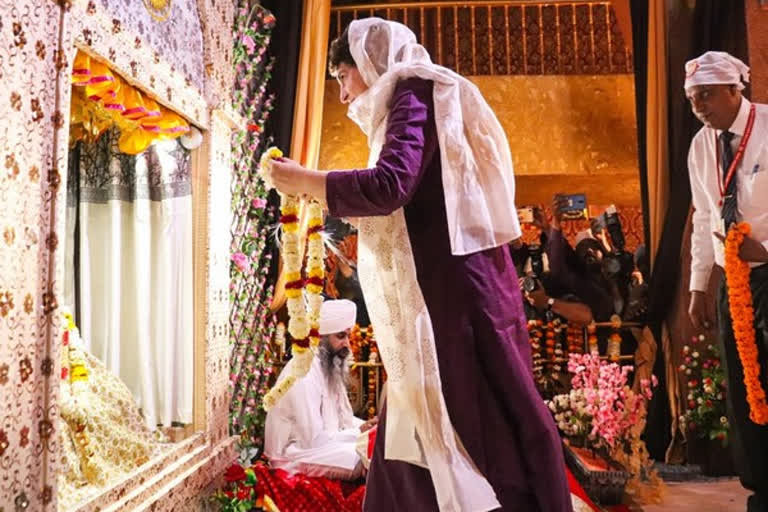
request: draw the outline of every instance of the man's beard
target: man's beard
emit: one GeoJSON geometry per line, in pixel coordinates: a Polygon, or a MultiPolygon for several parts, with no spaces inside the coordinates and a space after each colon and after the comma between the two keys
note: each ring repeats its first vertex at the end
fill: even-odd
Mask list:
{"type": "Polygon", "coordinates": [[[349,380],[349,366],[346,362],[350,355],[350,349],[347,347],[343,347],[335,351],[332,348],[329,341],[325,339],[320,344],[318,351],[318,356],[321,360],[324,373],[331,387],[341,384],[345,389],[349,380]]]}

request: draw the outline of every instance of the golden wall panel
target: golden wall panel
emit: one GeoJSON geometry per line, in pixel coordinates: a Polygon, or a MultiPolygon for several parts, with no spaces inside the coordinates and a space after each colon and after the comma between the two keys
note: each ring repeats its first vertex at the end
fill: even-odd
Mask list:
{"type": "MultiPolygon", "coordinates": [[[[565,191],[571,190],[586,193],[602,204],[614,202],[630,205],[640,205],[633,76],[629,75],[574,76],[558,75],[553,76],[478,76],[470,78],[479,88],[497,115],[508,137],[519,182],[517,203],[542,202],[559,186],[565,191]]],[[[336,169],[363,167],[367,162],[368,149],[365,138],[355,124],[345,116],[347,107],[338,101],[338,84],[328,80],[326,88],[319,169],[336,169]]]]}

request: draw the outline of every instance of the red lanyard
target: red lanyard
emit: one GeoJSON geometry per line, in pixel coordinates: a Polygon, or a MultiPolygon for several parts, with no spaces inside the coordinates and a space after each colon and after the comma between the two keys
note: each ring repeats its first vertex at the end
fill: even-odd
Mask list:
{"type": "Polygon", "coordinates": [[[720,148],[715,131],[716,162],[716,166],[720,196],[719,206],[722,206],[724,197],[729,185],[738,166],[744,155],[745,149],[751,135],[755,118],[755,105],[752,104],[750,110],[745,131],[736,153],[726,175],[724,182],[721,178],[720,161],[720,148]]]}

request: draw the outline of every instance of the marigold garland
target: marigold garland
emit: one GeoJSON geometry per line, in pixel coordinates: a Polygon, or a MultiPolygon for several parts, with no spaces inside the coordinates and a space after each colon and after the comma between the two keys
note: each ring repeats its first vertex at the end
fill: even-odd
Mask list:
{"type": "MultiPolygon", "coordinates": [[[[298,197],[289,195],[281,195],[281,214],[280,221],[283,234],[281,255],[286,273],[286,305],[289,315],[288,330],[293,340],[292,346],[293,360],[291,364],[292,371],[275,385],[263,398],[264,409],[268,411],[280,400],[296,381],[308,374],[314,355],[314,350],[320,342],[319,327],[319,319],[323,298],[321,294],[324,287],[325,272],[324,267],[325,253],[322,235],[323,221],[322,206],[315,200],[310,201],[308,208],[309,218],[308,222],[306,280],[302,273],[301,241],[299,236],[300,226],[300,201],[298,197]]],[[[282,157],[282,152],[277,148],[271,147],[263,154],[260,163],[262,177],[273,159],[282,157]]],[[[274,187],[265,179],[265,184],[269,189],[274,187]]]]}
{"type": "Polygon", "coordinates": [[[753,304],[750,283],[750,265],[739,257],[739,252],[745,236],[749,236],[751,229],[750,224],[740,223],[728,231],[725,246],[725,269],[728,288],[728,296],[733,330],[741,363],[743,370],[747,401],[750,408],[750,419],[755,423],[761,425],[768,425],[768,404],[766,400],[766,394],[760,382],[760,368],[755,337],[753,304]]]}

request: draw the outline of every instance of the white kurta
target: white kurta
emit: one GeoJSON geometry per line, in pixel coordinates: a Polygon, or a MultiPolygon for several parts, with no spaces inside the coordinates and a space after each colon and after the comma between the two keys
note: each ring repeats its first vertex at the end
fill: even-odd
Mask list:
{"type": "MultiPolygon", "coordinates": [[[[323,371],[322,363],[319,357],[315,357],[309,372],[304,378],[297,381],[286,394],[267,415],[265,430],[265,452],[273,467],[283,469],[291,473],[300,473],[305,475],[350,480],[360,477],[363,471],[361,460],[356,451],[356,443],[364,420],[354,417],[345,387],[341,383],[333,390],[323,371]]],[[[290,372],[289,365],[281,373],[279,381],[290,372]]]]}

